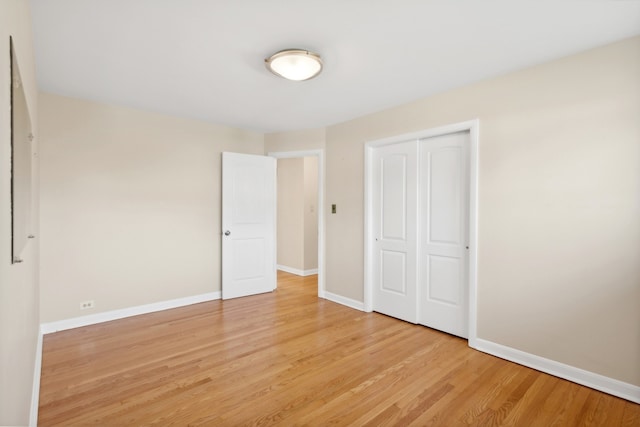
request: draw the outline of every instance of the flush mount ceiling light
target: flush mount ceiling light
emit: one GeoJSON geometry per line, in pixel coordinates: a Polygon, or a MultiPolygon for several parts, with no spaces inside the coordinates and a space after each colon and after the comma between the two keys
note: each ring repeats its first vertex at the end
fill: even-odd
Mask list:
{"type": "Polygon", "coordinates": [[[302,81],[310,79],[318,75],[323,68],[323,64],[319,55],[302,49],[285,49],[274,54],[265,60],[265,65],[272,73],[289,80],[298,81],[302,81]]]}

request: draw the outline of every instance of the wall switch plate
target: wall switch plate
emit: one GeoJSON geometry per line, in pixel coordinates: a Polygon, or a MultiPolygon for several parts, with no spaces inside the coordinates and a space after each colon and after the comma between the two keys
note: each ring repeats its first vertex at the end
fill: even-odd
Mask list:
{"type": "Polygon", "coordinates": [[[85,301],[80,303],[80,308],[81,310],[94,308],[95,304],[93,300],[88,300],[90,301],[85,301]]]}

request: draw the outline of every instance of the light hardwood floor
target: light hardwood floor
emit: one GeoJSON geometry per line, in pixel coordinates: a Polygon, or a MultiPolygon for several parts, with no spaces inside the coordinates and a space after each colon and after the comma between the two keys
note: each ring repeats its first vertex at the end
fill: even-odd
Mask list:
{"type": "Polygon", "coordinates": [[[39,416],[39,426],[99,425],[104,426],[147,425],[310,425],[315,426],[338,425],[422,425],[445,426],[465,425],[560,426],[640,426],[640,406],[470,349],[465,340],[374,313],[363,313],[316,297],[316,276],[303,278],[279,272],[279,288],[273,293],[225,301],[214,301],[47,335],[44,339],[39,416]]]}

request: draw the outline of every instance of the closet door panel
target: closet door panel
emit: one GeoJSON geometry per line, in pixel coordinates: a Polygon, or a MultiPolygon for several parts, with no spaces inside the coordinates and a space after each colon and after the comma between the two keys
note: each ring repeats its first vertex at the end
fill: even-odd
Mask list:
{"type": "Polygon", "coordinates": [[[417,324],[416,262],[417,258],[417,145],[416,140],[377,148],[374,153],[373,186],[374,190],[373,199],[374,212],[373,217],[374,242],[373,301],[373,310],[388,315],[417,324]]]}
{"type": "Polygon", "coordinates": [[[418,284],[419,294],[419,323],[437,329],[466,338],[468,334],[468,211],[469,189],[468,184],[469,132],[460,132],[421,140],[419,144],[420,168],[418,188],[420,201],[419,222],[420,235],[418,284]]]}

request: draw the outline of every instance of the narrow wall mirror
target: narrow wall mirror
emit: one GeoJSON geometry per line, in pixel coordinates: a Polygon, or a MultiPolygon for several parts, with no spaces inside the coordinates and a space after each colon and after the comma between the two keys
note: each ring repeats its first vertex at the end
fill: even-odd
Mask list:
{"type": "Polygon", "coordinates": [[[9,39],[10,46],[11,88],[10,92],[11,114],[11,210],[12,232],[12,246],[11,263],[17,263],[22,262],[22,254],[28,243],[32,230],[31,212],[32,206],[32,170],[33,150],[32,146],[33,136],[28,108],[24,91],[13,40],[9,39]]]}

